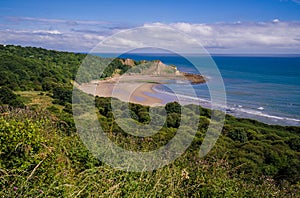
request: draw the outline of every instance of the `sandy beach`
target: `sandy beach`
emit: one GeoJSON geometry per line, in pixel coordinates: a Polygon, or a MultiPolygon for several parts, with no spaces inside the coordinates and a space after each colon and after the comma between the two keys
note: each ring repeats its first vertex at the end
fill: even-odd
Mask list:
{"type": "MultiPolygon", "coordinates": [[[[135,103],[150,106],[157,106],[165,104],[164,97],[162,93],[156,93],[153,88],[156,84],[167,84],[171,81],[176,81],[185,82],[191,84],[205,83],[206,81],[205,77],[197,74],[192,74],[178,71],[176,67],[167,65],[158,60],[143,63],[138,66],[140,67],[134,66],[134,61],[130,59],[126,59],[127,63],[132,65],[132,69],[131,69],[122,75],[116,73],[111,77],[107,78],[104,80],[95,80],[91,82],[78,85],[78,88],[84,92],[91,94],[95,96],[106,97],[112,97],[117,98],[125,102],[135,103]]],[[[172,102],[177,99],[171,99],[167,102],[172,102]]]]}
{"type": "Polygon", "coordinates": [[[154,85],[161,84],[167,79],[164,77],[159,76],[143,75],[138,75],[134,76],[130,75],[122,75],[124,76],[119,76],[111,78],[104,80],[94,81],[90,83],[85,83],[77,86],[79,89],[85,92],[96,96],[105,97],[112,97],[120,99],[121,101],[128,102],[150,106],[158,106],[163,105],[163,101],[159,98],[148,95],[157,93],[153,89],[154,85]]]}

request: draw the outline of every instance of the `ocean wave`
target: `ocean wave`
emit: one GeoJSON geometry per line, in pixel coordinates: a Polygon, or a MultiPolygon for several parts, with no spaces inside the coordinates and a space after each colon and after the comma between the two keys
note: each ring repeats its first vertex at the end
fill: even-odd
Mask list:
{"type": "Polygon", "coordinates": [[[254,115],[259,116],[275,119],[280,120],[284,120],[296,122],[300,122],[300,120],[295,118],[283,117],[272,115],[265,113],[263,113],[263,112],[250,109],[249,109],[242,108],[238,109],[238,111],[254,115]]]}
{"type": "Polygon", "coordinates": [[[257,110],[245,108],[241,105],[237,105],[235,104],[230,107],[229,105],[225,107],[225,106],[218,104],[216,104],[212,105],[210,100],[202,99],[202,98],[185,95],[170,92],[162,90],[156,87],[153,87],[153,90],[158,93],[169,95],[175,97],[186,104],[194,104],[199,105],[210,108],[213,106],[215,109],[222,110],[226,109],[227,114],[237,115],[238,113],[242,113],[254,116],[258,116],[277,120],[295,122],[299,124],[300,124],[300,119],[292,118],[288,117],[284,117],[273,115],[268,114],[261,111],[262,110],[257,110]]]}
{"type": "Polygon", "coordinates": [[[158,93],[165,94],[176,97],[177,98],[186,99],[188,100],[201,102],[210,104],[211,102],[211,101],[204,99],[203,99],[196,97],[185,95],[180,94],[176,93],[172,93],[167,91],[164,91],[155,87],[151,88],[156,92],[158,93]]]}

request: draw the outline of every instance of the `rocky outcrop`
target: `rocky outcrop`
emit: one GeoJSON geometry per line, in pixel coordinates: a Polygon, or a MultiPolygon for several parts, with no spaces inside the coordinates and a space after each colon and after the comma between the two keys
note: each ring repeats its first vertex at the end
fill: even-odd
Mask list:
{"type": "Polygon", "coordinates": [[[155,60],[154,62],[153,60],[155,71],[153,74],[156,75],[168,76],[172,76],[177,75],[176,72],[177,72],[177,68],[175,67],[170,66],[165,64],[161,61],[159,60],[155,60]]]}
{"type": "Polygon", "coordinates": [[[205,83],[206,81],[205,77],[204,77],[201,75],[197,74],[193,74],[189,73],[181,72],[182,75],[193,84],[198,84],[205,83]]]}
{"type": "Polygon", "coordinates": [[[127,58],[125,61],[125,65],[134,66],[135,66],[135,61],[131,59],[127,58]]]}
{"type": "Polygon", "coordinates": [[[124,65],[135,66],[135,61],[131,59],[127,58],[125,60],[120,58],[121,59],[119,59],[122,64],[124,65]]]}

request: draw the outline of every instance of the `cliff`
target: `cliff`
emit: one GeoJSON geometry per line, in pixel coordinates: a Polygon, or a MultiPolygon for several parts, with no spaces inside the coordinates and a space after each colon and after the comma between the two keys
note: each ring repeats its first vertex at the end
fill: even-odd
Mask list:
{"type": "Polygon", "coordinates": [[[120,58],[119,60],[120,60],[123,65],[135,66],[136,65],[134,60],[127,58],[125,60],[120,58]]]}
{"type": "Polygon", "coordinates": [[[136,65],[134,60],[127,58],[125,59],[120,59],[121,63],[124,65],[128,65],[132,67],[132,68],[128,73],[132,75],[133,74],[151,75],[158,76],[164,76],[173,79],[188,80],[193,84],[205,83],[206,79],[201,75],[182,72],[179,71],[176,66],[172,66],[165,64],[160,60],[156,60],[150,61],[143,60],[141,61],[136,65]]]}

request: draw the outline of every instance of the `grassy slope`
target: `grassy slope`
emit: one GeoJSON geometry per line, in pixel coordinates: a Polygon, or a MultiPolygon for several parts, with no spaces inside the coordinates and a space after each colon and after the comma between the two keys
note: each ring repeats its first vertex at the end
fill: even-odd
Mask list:
{"type": "MultiPolygon", "coordinates": [[[[20,81],[19,85],[25,82],[29,82],[27,87],[18,86],[26,91],[16,91],[29,108],[21,110],[4,107],[0,107],[0,197],[77,197],[121,196],[136,197],[152,196],[173,197],[193,196],[212,197],[289,197],[299,195],[299,127],[291,127],[271,126],[248,119],[239,119],[228,116],[221,136],[213,150],[203,159],[198,158],[198,150],[203,138],[210,112],[204,109],[198,132],[190,148],[179,158],[168,166],[152,172],[136,173],[130,173],[113,169],[95,159],[87,150],[76,133],[72,119],[68,97],[63,97],[71,87],[69,83],[75,76],[70,72],[63,72],[66,66],[68,71],[76,71],[76,67],[70,63],[78,64],[81,56],[70,53],[64,53],[32,48],[24,48],[12,46],[10,50],[1,51],[0,61],[9,59],[3,57],[8,53],[19,59],[33,55],[37,58],[29,57],[33,64],[40,61],[37,67],[44,65],[52,65],[53,72],[59,74],[59,78],[49,83],[56,83],[55,88],[65,86],[67,90],[53,100],[54,89],[43,90],[43,79],[39,79],[36,73],[27,71],[32,78],[20,79],[20,75],[15,77],[20,81]],[[36,89],[39,91],[27,91],[36,89]],[[33,81],[37,81],[34,86],[33,81]]],[[[106,125],[111,118],[109,107],[109,99],[96,99],[102,120],[106,125]]],[[[169,123],[160,134],[152,138],[157,141],[166,141],[176,129],[171,127],[173,123],[169,123]]],[[[108,127],[118,133],[115,139],[120,145],[124,142],[134,142],[136,138],[124,135],[114,124],[108,127]]],[[[143,120],[147,108],[137,105],[132,105],[138,119],[143,120]]],[[[146,141],[142,143],[146,147],[153,145],[151,141],[146,141]]],[[[7,81],[5,85],[11,83],[7,81]]]]}

